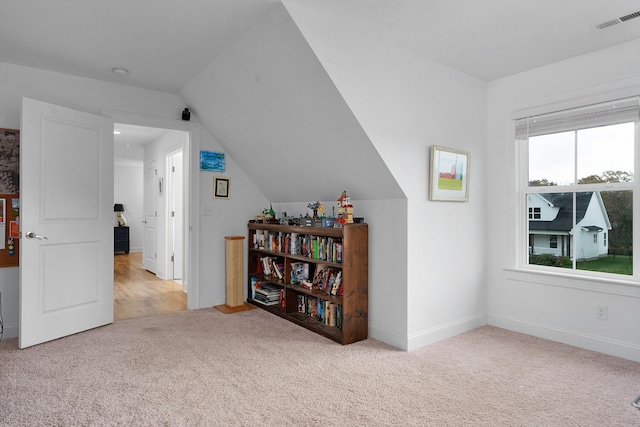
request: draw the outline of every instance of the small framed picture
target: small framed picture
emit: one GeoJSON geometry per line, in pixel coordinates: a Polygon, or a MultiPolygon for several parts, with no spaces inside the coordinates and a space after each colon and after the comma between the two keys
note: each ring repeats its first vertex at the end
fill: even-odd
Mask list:
{"type": "Polygon", "coordinates": [[[465,151],[438,146],[431,146],[431,162],[429,192],[429,200],[436,201],[468,201],[469,191],[469,173],[470,153],[465,151]]]}
{"type": "Polygon", "coordinates": [[[229,198],[229,194],[230,178],[222,177],[214,177],[214,195],[213,193],[214,198],[229,198]]]}

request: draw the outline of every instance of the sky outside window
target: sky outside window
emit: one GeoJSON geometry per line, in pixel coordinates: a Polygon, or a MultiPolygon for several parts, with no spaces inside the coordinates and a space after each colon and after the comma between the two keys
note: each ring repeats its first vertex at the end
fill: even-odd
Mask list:
{"type": "MultiPolygon", "coordinates": [[[[578,180],[593,175],[601,176],[605,171],[615,171],[634,172],[634,123],[629,123],[598,127],[578,131],[577,157],[578,163],[578,180]]],[[[558,185],[575,185],[574,161],[576,157],[575,148],[575,132],[571,131],[554,134],[537,136],[529,138],[529,181],[537,181],[545,179],[558,185]]]]}

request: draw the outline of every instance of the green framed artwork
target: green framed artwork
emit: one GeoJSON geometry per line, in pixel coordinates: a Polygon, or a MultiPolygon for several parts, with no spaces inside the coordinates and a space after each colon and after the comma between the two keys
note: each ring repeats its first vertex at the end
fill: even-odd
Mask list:
{"type": "Polygon", "coordinates": [[[439,146],[431,146],[431,161],[429,189],[429,200],[436,201],[468,201],[469,193],[469,174],[470,152],[439,146]]]}

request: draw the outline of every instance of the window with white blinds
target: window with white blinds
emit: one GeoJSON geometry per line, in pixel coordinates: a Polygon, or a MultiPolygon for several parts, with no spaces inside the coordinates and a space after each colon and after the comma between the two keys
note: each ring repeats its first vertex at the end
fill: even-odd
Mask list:
{"type": "Polygon", "coordinates": [[[527,247],[523,248],[523,262],[532,268],[561,269],[563,273],[598,275],[619,275],[639,279],[638,268],[634,268],[634,246],[633,231],[636,220],[633,207],[636,194],[635,166],[638,153],[640,113],[640,97],[630,97],[576,108],[535,115],[524,115],[514,120],[516,140],[521,157],[520,184],[520,196],[526,209],[521,213],[523,241],[527,247]]]}

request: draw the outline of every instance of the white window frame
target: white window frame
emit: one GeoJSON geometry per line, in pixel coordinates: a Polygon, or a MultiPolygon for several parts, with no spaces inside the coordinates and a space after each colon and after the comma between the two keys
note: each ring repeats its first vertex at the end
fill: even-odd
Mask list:
{"type": "Polygon", "coordinates": [[[572,270],[529,264],[529,243],[528,223],[529,213],[526,194],[538,193],[607,191],[612,190],[613,185],[607,184],[588,184],[546,187],[529,187],[528,178],[528,141],[522,145],[515,137],[515,121],[523,117],[546,114],[610,101],[616,99],[632,98],[640,96],[640,90],[636,90],[632,93],[606,95],[602,93],[592,97],[567,100],[547,105],[540,105],[512,112],[512,130],[514,137],[516,161],[516,176],[517,183],[514,195],[517,201],[517,206],[515,224],[517,232],[517,238],[512,242],[515,246],[517,256],[515,270],[530,273],[538,273],[551,276],[560,276],[570,278],[593,280],[622,284],[640,285],[640,225],[640,120],[635,123],[634,181],[630,183],[615,183],[615,190],[621,190],[628,189],[633,191],[633,275],[629,276],[573,269],[572,270]]]}

